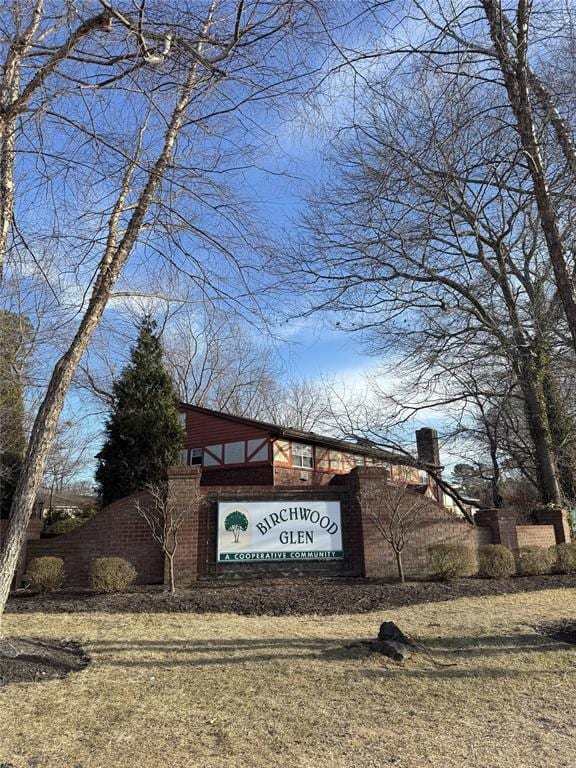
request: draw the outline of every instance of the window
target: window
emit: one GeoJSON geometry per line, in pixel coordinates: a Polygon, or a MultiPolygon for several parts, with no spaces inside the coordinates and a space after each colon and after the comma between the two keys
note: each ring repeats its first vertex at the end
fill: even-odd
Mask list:
{"type": "Polygon", "coordinates": [[[224,446],[224,464],[237,464],[244,463],[245,459],[245,441],[237,441],[239,442],[227,443],[224,446]]]}
{"type": "Polygon", "coordinates": [[[190,451],[190,465],[202,465],[202,448],[192,448],[190,451]]]}
{"type": "Polygon", "coordinates": [[[313,466],[313,459],[312,446],[296,443],[292,443],[292,465],[297,467],[312,468],[313,466]]]}
{"type": "Polygon", "coordinates": [[[179,419],[180,423],[185,430],[186,426],[186,412],[182,412],[180,413],[179,414],[179,419]]]}
{"type": "Polygon", "coordinates": [[[182,465],[186,465],[187,459],[187,451],[186,449],[182,449],[180,453],[180,462],[182,465]]]}

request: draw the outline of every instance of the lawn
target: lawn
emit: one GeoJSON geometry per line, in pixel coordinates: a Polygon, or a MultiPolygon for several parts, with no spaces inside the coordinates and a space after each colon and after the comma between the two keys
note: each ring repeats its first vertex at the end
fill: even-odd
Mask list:
{"type": "Polygon", "coordinates": [[[20,768],[203,768],[230,767],[399,768],[463,768],[572,768],[576,763],[576,711],[574,707],[576,649],[538,634],[534,628],[539,622],[576,617],[576,590],[561,589],[524,594],[456,600],[351,616],[243,617],[227,614],[24,614],[7,616],[7,630],[14,635],[79,638],[94,660],[86,670],[59,681],[0,688],[0,759],[20,768]],[[403,667],[377,656],[358,658],[355,650],[345,650],[345,643],[374,636],[383,619],[391,619],[432,649],[436,664],[424,655],[415,655],[403,667]]]}

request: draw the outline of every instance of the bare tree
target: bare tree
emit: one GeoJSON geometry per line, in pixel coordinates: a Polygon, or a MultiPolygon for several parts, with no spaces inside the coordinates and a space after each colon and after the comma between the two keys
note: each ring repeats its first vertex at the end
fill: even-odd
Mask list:
{"type": "Polygon", "coordinates": [[[558,294],[564,311],[573,349],[576,348],[576,290],[570,256],[571,250],[563,235],[564,228],[557,186],[559,161],[564,163],[565,174],[570,175],[572,186],[576,180],[576,146],[574,142],[574,82],[555,74],[555,62],[560,58],[567,60],[567,70],[573,67],[574,54],[573,45],[574,19],[569,5],[519,0],[504,4],[499,0],[484,0],[480,3],[447,4],[439,0],[413,0],[395,14],[395,24],[391,24],[385,3],[371,6],[370,21],[384,33],[375,50],[346,52],[344,64],[366,79],[363,67],[390,57],[395,76],[404,78],[413,60],[442,77],[448,90],[463,83],[478,105],[477,117],[486,115],[485,101],[487,90],[499,91],[498,104],[490,103],[490,112],[502,120],[501,126],[511,125],[517,136],[520,150],[513,161],[527,172],[558,294]]]}
{"type": "MultiPolygon", "coordinates": [[[[510,372],[521,395],[534,452],[537,481],[545,502],[561,503],[563,497],[545,380],[554,374],[552,360],[574,353],[565,345],[566,322],[540,222],[540,211],[530,186],[530,171],[521,160],[523,150],[516,131],[506,123],[498,82],[474,80],[464,53],[455,73],[422,55],[418,61],[406,56],[387,69],[370,72],[348,131],[342,131],[332,150],[332,173],[307,221],[312,237],[303,254],[318,309],[345,313],[342,326],[361,334],[373,352],[394,355],[396,369],[413,371],[408,385],[432,406],[472,403],[478,408],[496,393],[491,379],[509,382],[510,372]],[[462,382],[463,376],[477,380],[478,388],[462,382]],[[483,109],[479,115],[477,103],[481,94],[483,109]],[[404,88],[407,75],[414,90],[404,88]]],[[[559,164],[551,180],[564,243],[573,243],[575,230],[571,199],[573,183],[564,173],[564,160],[559,149],[549,149],[559,164]]]]}
{"type": "MultiPolygon", "coordinates": [[[[134,253],[145,261],[163,257],[192,280],[231,300],[224,281],[216,288],[213,266],[199,254],[211,248],[228,260],[241,294],[250,295],[238,263],[223,234],[234,232],[237,241],[244,239],[243,220],[213,177],[228,164],[224,151],[227,120],[253,102],[285,95],[301,72],[290,60],[287,43],[290,32],[303,21],[295,2],[184,3],[170,9],[164,3],[140,5],[135,17],[132,4],[118,5],[101,0],[102,11],[91,17],[71,3],[62,3],[51,16],[40,1],[30,9],[16,4],[3,32],[4,76],[0,85],[0,263],[27,259],[43,267],[35,252],[42,241],[52,243],[59,259],[62,249],[74,252],[69,275],[57,296],[66,298],[69,343],[54,366],[33,425],[11,511],[11,519],[0,557],[0,613],[4,608],[15,567],[67,391],[129,257],[134,253]],[[37,156],[37,195],[52,203],[52,232],[34,231],[34,217],[16,217],[15,162],[31,152],[37,156]],[[209,159],[204,149],[210,131],[219,131],[220,141],[209,159]],[[56,180],[64,186],[75,205],[62,205],[54,191],[56,180]],[[63,133],[69,138],[64,151],[60,139],[63,133]],[[20,155],[18,142],[29,142],[20,155]],[[218,238],[213,231],[215,222],[221,226],[218,238]]],[[[241,118],[230,132],[235,155],[246,139],[241,118]]],[[[23,208],[29,212],[34,200],[23,199],[23,208]]],[[[49,286],[56,275],[42,275],[49,286]]]]}
{"type": "Polygon", "coordinates": [[[146,522],[154,539],[160,546],[168,562],[169,591],[174,594],[175,588],[174,560],[179,546],[179,532],[188,517],[197,512],[203,497],[199,490],[192,494],[188,495],[186,508],[178,507],[169,499],[169,484],[167,482],[159,485],[149,485],[146,489],[149,499],[143,502],[139,499],[135,502],[135,508],[137,512],[146,522]]]}
{"type": "Polygon", "coordinates": [[[409,543],[415,531],[422,528],[423,517],[430,506],[430,501],[420,494],[409,488],[407,483],[400,483],[375,489],[363,490],[361,501],[368,520],[372,523],[384,540],[394,552],[399,581],[404,584],[405,576],[402,557],[404,549],[409,543]]]}
{"type": "Polygon", "coordinates": [[[556,132],[556,137],[576,181],[576,153],[570,131],[553,105],[551,95],[545,85],[537,78],[529,64],[529,48],[530,22],[533,4],[531,0],[519,0],[516,5],[514,26],[507,17],[499,0],[483,0],[482,5],[488,22],[495,55],[500,67],[505,88],[516,123],[516,127],[532,181],[534,194],[559,295],[565,312],[573,343],[576,349],[576,294],[573,275],[569,263],[567,250],[562,235],[562,224],[549,186],[546,150],[536,116],[539,103],[544,106],[546,117],[551,120],[556,132]]]}
{"type": "Polygon", "coordinates": [[[72,420],[66,420],[60,423],[49,453],[43,479],[43,483],[49,492],[48,507],[48,514],[49,522],[52,522],[52,506],[53,496],[72,486],[77,480],[80,474],[87,466],[89,462],[88,454],[90,445],[90,437],[80,432],[78,423],[72,420]]]}
{"type": "Polygon", "coordinates": [[[242,416],[263,418],[268,391],[274,388],[280,373],[280,365],[271,345],[265,343],[265,336],[235,317],[212,306],[198,309],[184,307],[165,324],[162,338],[167,366],[171,372],[182,400],[188,403],[242,416]]]}

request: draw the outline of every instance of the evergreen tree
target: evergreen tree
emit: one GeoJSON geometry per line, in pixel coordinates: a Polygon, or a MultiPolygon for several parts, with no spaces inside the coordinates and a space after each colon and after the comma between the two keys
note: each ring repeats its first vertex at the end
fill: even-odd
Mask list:
{"type": "Polygon", "coordinates": [[[27,353],[27,347],[31,334],[31,323],[25,316],[0,309],[0,517],[8,518],[14,492],[19,476],[22,458],[25,450],[24,404],[23,385],[21,373],[27,353]]]}
{"type": "Polygon", "coordinates": [[[99,463],[96,474],[101,503],[108,504],[152,484],[159,484],[164,480],[167,467],[178,463],[184,432],[179,420],[177,405],[178,399],[170,375],[163,366],[161,342],[155,332],[156,323],[145,316],[140,324],[137,344],[131,351],[131,359],[113,388],[114,406],[105,427],[106,437],[103,449],[98,455],[99,463]]]}

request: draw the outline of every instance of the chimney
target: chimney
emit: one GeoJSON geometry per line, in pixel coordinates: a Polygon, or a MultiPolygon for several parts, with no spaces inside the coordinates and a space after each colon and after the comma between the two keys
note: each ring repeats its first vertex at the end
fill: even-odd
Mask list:
{"type": "Polygon", "coordinates": [[[424,427],[416,431],[417,451],[418,458],[421,462],[439,470],[442,469],[439,452],[438,434],[436,430],[432,428],[428,428],[424,427]]]}

